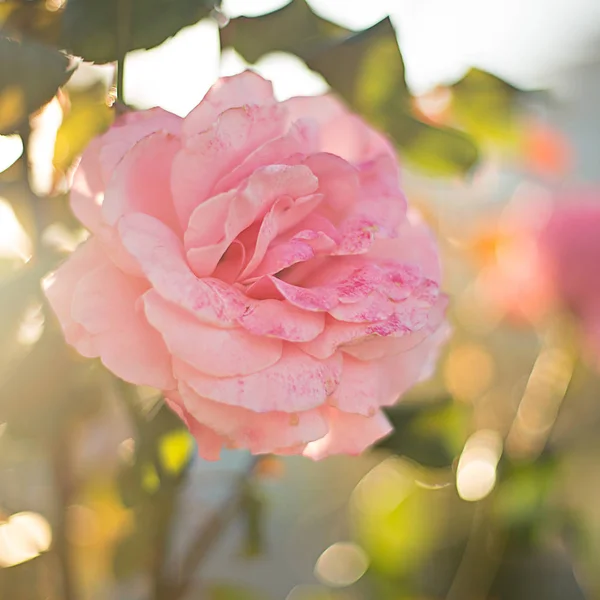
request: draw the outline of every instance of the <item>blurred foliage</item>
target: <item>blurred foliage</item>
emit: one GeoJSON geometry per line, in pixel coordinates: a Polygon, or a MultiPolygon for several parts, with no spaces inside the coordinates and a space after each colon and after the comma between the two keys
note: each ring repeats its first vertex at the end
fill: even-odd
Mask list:
{"type": "Polygon", "coordinates": [[[408,458],[422,465],[434,468],[438,468],[451,466],[465,442],[469,415],[466,409],[448,399],[427,403],[416,403],[412,404],[404,402],[387,409],[386,413],[394,428],[390,436],[377,443],[376,447],[388,450],[408,458]]]}
{"type": "Polygon", "coordinates": [[[0,134],[7,134],[16,131],[26,123],[29,115],[51,100],[59,88],[67,82],[73,70],[68,57],[41,44],[31,41],[17,41],[2,36],[0,31],[0,134]]]}
{"type": "Polygon", "coordinates": [[[213,8],[219,4],[219,0],[68,0],[62,15],[60,46],[88,61],[103,63],[116,61],[121,51],[117,43],[118,27],[127,27],[125,51],[157,46],[166,39],[174,35],[182,28],[195,23],[207,16],[213,8]]]}
{"type": "Polygon", "coordinates": [[[88,61],[102,63],[116,61],[121,52],[157,46],[186,26],[191,25],[208,16],[211,10],[220,4],[220,0],[69,0],[65,3],[42,0],[8,0],[0,5],[0,31],[28,36],[67,51],[88,61]],[[119,49],[117,42],[120,27],[125,28],[126,45],[119,49]]]}
{"type": "Polygon", "coordinates": [[[472,140],[463,133],[448,127],[437,127],[419,120],[411,110],[411,97],[405,81],[403,60],[397,43],[395,31],[388,17],[367,30],[354,33],[328,22],[314,14],[305,0],[293,0],[280,10],[255,18],[240,17],[232,20],[221,32],[222,47],[232,47],[250,62],[255,62],[265,54],[275,51],[292,52],[305,61],[310,68],[322,74],[333,89],[352,107],[381,129],[390,135],[406,158],[428,173],[447,175],[467,172],[478,162],[478,150],[472,140]],[[265,31],[273,34],[264,35],[265,31]]]}

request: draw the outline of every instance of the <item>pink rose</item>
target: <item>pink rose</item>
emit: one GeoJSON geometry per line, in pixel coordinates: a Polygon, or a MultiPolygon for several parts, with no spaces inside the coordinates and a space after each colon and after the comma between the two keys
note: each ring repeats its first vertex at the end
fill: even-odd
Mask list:
{"type": "Polygon", "coordinates": [[[86,357],[99,357],[109,370],[131,383],[158,387],[195,436],[202,456],[216,460],[222,446],[244,448],[256,453],[302,454],[315,458],[337,453],[357,454],[391,430],[380,407],[392,404],[429,369],[443,333],[445,299],[439,292],[440,273],[437,248],[427,228],[408,216],[394,153],[389,143],[331,97],[296,98],[279,103],[273,97],[271,84],[251,72],[220,80],[184,120],[159,109],[126,115],[88,148],[74,176],[71,202],[74,213],[93,235],[51,277],[46,292],[70,344],[86,357]]]}

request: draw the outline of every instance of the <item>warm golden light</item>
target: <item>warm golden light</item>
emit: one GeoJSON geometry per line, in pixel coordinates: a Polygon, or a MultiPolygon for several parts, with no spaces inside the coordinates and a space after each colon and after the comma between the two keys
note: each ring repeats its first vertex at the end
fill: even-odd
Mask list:
{"type": "Polygon", "coordinates": [[[23,145],[20,136],[16,135],[4,136],[0,135],[0,173],[4,171],[14,164],[19,159],[23,152],[23,145]]]}
{"type": "Polygon", "coordinates": [[[15,258],[19,258],[23,260],[28,260],[31,255],[31,243],[27,235],[18,220],[10,204],[4,198],[0,197],[0,257],[15,258]]]}
{"type": "Polygon", "coordinates": [[[317,561],[315,568],[315,574],[318,579],[329,586],[344,587],[352,585],[362,577],[368,568],[369,564],[369,559],[363,548],[352,542],[339,542],[332,545],[323,552],[317,561]]]}
{"type": "Polygon", "coordinates": [[[10,567],[31,560],[47,550],[50,546],[52,539],[51,529],[46,519],[35,512],[22,512],[13,515],[4,523],[0,527],[0,567],[10,567]]]}

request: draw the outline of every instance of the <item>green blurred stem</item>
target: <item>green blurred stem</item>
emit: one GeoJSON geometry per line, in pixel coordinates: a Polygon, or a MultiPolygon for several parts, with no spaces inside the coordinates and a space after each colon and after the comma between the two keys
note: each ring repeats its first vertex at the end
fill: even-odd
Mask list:
{"type": "Polygon", "coordinates": [[[117,90],[117,101],[122,105],[126,105],[124,92],[125,60],[129,45],[129,40],[131,31],[132,5],[132,0],[118,0],[117,9],[117,46],[118,50],[117,71],[117,80],[116,84],[117,90]]]}

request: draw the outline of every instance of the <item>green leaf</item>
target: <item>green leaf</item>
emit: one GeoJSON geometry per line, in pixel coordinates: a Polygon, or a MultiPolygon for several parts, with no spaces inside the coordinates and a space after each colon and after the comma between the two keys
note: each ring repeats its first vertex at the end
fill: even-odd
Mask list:
{"type": "Polygon", "coordinates": [[[418,120],[411,112],[411,97],[406,85],[403,59],[397,44],[396,35],[390,20],[386,18],[372,27],[322,49],[306,60],[308,66],[322,74],[335,91],[343,97],[347,103],[395,141],[402,155],[410,162],[428,173],[435,175],[449,175],[468,172],[478,162],[478,149],[470,137],[459,131],[449,128],[438,128],[418,120]]]}
{"type": "Polygon", "coordinates": [[[323,19],[314,13],[305,0],[293,0],[280,9],[259,17],[239,17],[231,20],[227,26],[221,30],[221,42],[223,48],[232,47],[249,62],[254,63],[267,53],[276,51],[289,52],[306,59],[311,50],[327,41],[342,38],[349,34],[349,30],[323,19]]]}
{"type": "Polygon", "coordinates": [[[308,67],[322,74],[333,90],[347,102],[350,107],[392,138],[405,159],[427,173],[435,175],[451,175],[468,172],[479,160],[478,148],[470,137],[464,133],[448,127],[439,128],[421,121],[413,114],[411,96],[406,84],[403,58],[397,43],[396,34],[390,19],[386,18],[372,27],[354,34],[315,15],[304,0],[294,0],[276,12],[254,18],[242,17],[233,20],[221,32],[222,45],[234,47],[248,62],[255,62],[268,52],[285,51],[294,53],[306,62],[308,67]]]}
{"type": "Polygon", "coordinates": [[[444,399],[431,404],[417,404],[401,403],[390,408],[386,412],[394,428],[392,434],[377,444],[376,447],[388,450],[394,453],[408,458],[426,467],[440,468],[452,466],[460,447],[456,439],[464,440],[465,415],[460,414],[462,410],[448,399],[444,399]]]}
{"type": "Polygon", "coordinates": [[[464,77],[451,86],[452,96],[451,107],[452,115],[458,124],[475,137],[482,140],[509,145],[513,145],[519,140],[520,128],[520,101],[526,93],[491,73],[475,68],[471,68],[464,77]]]}
{"type": "Polygon", "coordinates": [[[103,63],[115,61],[118,57],[117,37],[118,23],[126,22],[128,9],[130,9],[130,29],[126,34],[127,38],[126,51],[156,47],[184,27],[191,25],[208,16],[211,11],[221,0],[69,0],[62,16],[62,32],[60,45],[88,61],[103,63]]]}
{"type": "Polygon", "coordinates": [[[30,114],[36,111],[52,99],[59,87],[65,84],[73,72],[73,68],[68,57],[42,44],[31,41],[17,41],[0,35],[0,134],[7,134],[18,130],[25,122],[30,114]]]}

